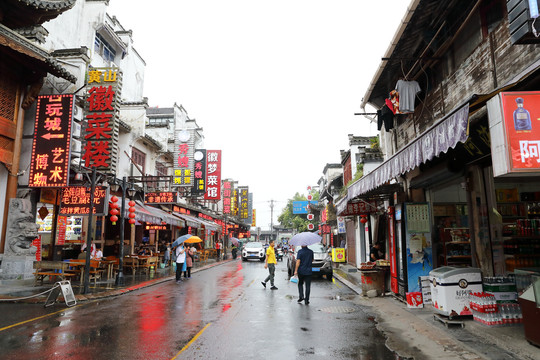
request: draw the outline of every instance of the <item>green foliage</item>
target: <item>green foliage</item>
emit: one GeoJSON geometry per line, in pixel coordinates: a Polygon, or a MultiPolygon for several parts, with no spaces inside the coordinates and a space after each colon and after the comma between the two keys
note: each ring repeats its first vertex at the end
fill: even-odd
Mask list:
{"type": "MultiPolygon", "coordinates": [[[[314,224],[316,229],[318,226],[318,221],[307,221],[307,214],[293,214],[293,201],[307,201],[307,197],[302,194],[296,193],[293,198],[288,200],[287,205],[279,216],[277,221],[284,227],[294,229],[299,232],[308,231],[307,226],[310,222],[314,224]]],[[[313,189],[310,194],[313,196],[313,200],[317,200],[318,202],[320,196],[318,192],[313,189]]]]}
{"type": "Polygon", "coordinates": [[[380,148],[379,137],[377,136],[370,138],[371,146],[372,149],[375,150],[380,150],[380,148]]]}

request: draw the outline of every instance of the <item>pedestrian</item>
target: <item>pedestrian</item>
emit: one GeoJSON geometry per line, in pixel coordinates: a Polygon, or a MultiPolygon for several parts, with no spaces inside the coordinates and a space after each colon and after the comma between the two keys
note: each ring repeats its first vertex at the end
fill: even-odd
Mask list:
{"type": "Polygon", "coordinates": [[[307,306],[309,304],[311,283],[312,271],[312,264],[314,256],[313,251],[306,246],[302,246],[297,255],[296,266],[294,275],[298,277],[298,283],[299,299],[296,301],[300,304],[303,300],[307,306]],[[305,285],[305,294],[304,291],[304,283],[305,285]]]}
{"type": "Polygon", "coordinates": [[[220,259],[221,251],[221,245],[222,245],[219,239],[216,243],[215,248],[216,246],[217,261],[221,260],[220,259]]]}
{"type": "Polygon", "coordinates": [[[182,280],[181,277],[186,257],[185,249],[183,245],[181,243],[176,249],[176,282],[178,283],[182,280]]]}
{"type": "Polygon", "coordinates": [[[373,262],[374,261],[381,259],[384,259],[385,255],[381,248],[381,246],[379,242],[377,242],[371,247],[370,252],[370,258],[373,262]]]}
{"type": "Polygon", "coordinates": [[[274,246],[274,240],[270,240],[269,246],[267,250],[266,251],[266,258],[264,268],[268,268],[269,272],[269,274],[267,278],[262,282],[261,282],[264,287],[266,288],[266,284],[269,280],[271,284],[271,290],[276,290],[278,289],[274,284],[275,267],[277,263],[275,255],[274,246]]]}
{"type": "Polygon", "coordinates": [[[170,247],[170,243],[167,243],[164,252],[164,263],[167,268],[169,266],[171,253],[170,247]]]}
{"type": "Polygon", "coordinates": [[[194,258],[194,254],[193,249],[188,247],[186,250],[186,269],[184,272],[184,278],[191,278],[191,269],[193,265],[194,258]]]}

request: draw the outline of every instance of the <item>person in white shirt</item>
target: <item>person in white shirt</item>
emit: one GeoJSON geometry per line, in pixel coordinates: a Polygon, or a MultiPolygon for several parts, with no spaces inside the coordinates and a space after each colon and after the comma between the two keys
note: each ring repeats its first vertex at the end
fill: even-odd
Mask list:
{"type": "Polygon", "coordinates": [[[178,284],[181,280],[181,277],[184,264],[186,257],[185,249],[183,245],[181,243],[176,249],[176,281],[178,284]]]}
{"type": "Polygon", "coordinates": [[[102,260],[103,256],[103,253],[100,248],[97,248],[93,257],[94,260],[102,260]]]}

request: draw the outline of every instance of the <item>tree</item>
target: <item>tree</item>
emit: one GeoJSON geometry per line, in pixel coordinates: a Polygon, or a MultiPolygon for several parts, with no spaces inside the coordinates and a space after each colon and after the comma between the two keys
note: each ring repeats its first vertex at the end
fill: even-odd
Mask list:
{"type": "MultiPolygon", "coordinates": [[[[307,197],[302,194],[296,193],[293,198],[288,200],[287,205],[279,216],[278,219],[279,223],[284,227],[294,229],[299,232],[308,231],[307,227],[309,223],[313,223],[316,230],[318,227],[318,221],[309,221],[306,214],[293,214],[293,201],[307,201],[307,197]]],[[[310,194],[312,195],[314,201],[319,201],[319,192],[312,190],[310,194]]]]}

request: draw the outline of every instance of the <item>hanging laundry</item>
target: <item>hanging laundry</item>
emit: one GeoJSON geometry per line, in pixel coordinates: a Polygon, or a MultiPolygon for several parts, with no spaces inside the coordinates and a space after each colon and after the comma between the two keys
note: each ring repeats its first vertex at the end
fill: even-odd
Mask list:
{"type": "Polygon", "coordinates": [[[388,107],[393,113],[394,114],[395,114],[397,109],[394,108],[394,106],[392,102],[388,97],[386,100],[385,98],[385,103],[388,107]]]}
{"type": "Polygon", "coordinates": [[[399,93],[397,90],[393,90],[390,92],[389,101],[390,101],[392,105],[388,105],[394,114],[398,114],[400,113],[399,106],[400,99],[399,98],[399,93]]]}
{"type": "Polygon", "coordinates": [[[390,131],[393,127],[393,123],[394,117],[393,111],[385,104],[386,105],[383,105],[381,109],[377,111],[378,123],[377,122],[378,127],[376,128],[380,131],[381,130],[383,125],[384,125],[386,132],[390,131]]]}
{"type": "Polygon", "coordinates": [[[395,88],[399,94],[399,113],[413,113],[415,106],[415,98],[417,93],[421,91],[421,89],[417,81],[412,81],[398,80],[395,88]]]}

